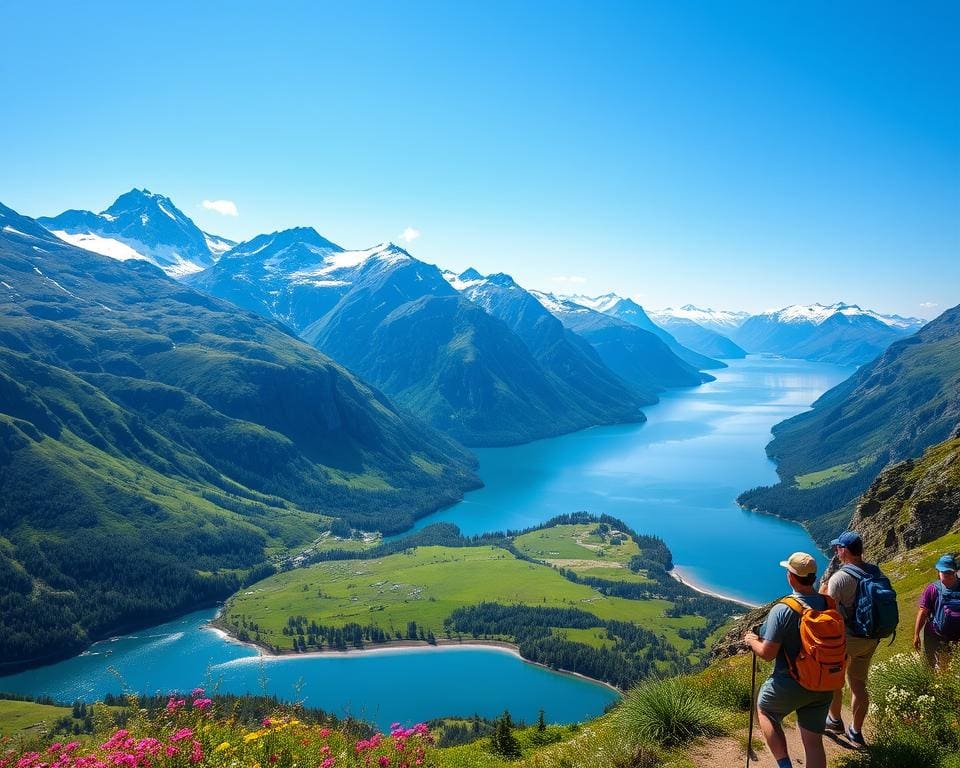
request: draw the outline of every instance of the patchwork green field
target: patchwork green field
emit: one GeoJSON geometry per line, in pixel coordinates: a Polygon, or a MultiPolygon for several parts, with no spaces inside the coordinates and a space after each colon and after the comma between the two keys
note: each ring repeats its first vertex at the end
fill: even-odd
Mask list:
{"type": "Polygon", "coordinates": [[[519,560],[504,549],[489,546],[462,548],[425,547],[375,560],[352,560],[330,561],[276,575],[231,598],[224,609],[224,619],[233,629],[240,629],[242,616],[247,625],[257,624],[262,641],[286,650],[292,645],[283,632],[290,616],[304,616],[320,624],[341,625],[351,622],[376,625],[389,635],[405,634],[410,621],[440,637],[444,636],[444,620],[455,608],[486,602],[560,608],[580,608],[604,620],[632,622],[668,637],[673,645],[685,651],[691,643],[677,635],[678,629],[705,626],[705,620],[695,616],[668,618],[663,614],[673,604],[665,600],[632,600],[605,596],[585,585],[571,583],[550,566],[519,560]]]}

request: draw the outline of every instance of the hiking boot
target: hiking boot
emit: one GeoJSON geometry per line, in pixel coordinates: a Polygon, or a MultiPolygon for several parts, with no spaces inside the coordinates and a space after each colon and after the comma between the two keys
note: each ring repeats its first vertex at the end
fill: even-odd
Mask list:
{"type": "Polygon", "coordinates": [[[849,742],[855,746],[860,747],[866,746],[864,737],[863,737],[862,733],[854,731],[853,727],[851,725],[847,730],[846,735],[849,742]]]}
{"type": "Polygon", "coordinates": [[[825,725],[825,729],[838,734],[842,734],[845,732],[845,728],[842,719],[843,718],[834,720],[828,713],[825,725]]]}

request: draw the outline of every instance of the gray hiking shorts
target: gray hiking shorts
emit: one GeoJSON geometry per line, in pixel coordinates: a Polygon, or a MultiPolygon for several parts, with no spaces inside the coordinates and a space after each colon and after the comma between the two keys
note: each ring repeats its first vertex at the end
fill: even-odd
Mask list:
{"type": "Polygon", "coordinates": [[[769,677],[760,687],[757,704],[758,708],[773,721],[779,724],[786,715],[795,711],[799,726],[809,731],[819,734],[823,734],[826,719],[833,696],[832,692],[820,692],[807,690],[791,677],[778,675],[769,677]]]}

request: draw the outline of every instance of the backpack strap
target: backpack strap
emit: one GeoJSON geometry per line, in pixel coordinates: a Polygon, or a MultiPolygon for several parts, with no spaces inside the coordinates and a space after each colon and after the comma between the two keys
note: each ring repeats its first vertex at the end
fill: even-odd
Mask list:
{"type": "MultiPolygon", "coordinates": [[[[792,595],[787,595],[778,602],[786,605],[796,613],[802,616],[807,610],[815,610],[800,601],[792,595]]],[[[834,598],[825,594],[818,594],[826,601],[826,608],[822,610],[831,610],[836,609],[836,604],[834,598]]]]}
{"type": "Polygon", "coordinates": [[[864,569],[852,564],[843,564],[839,570],[844,572],[856,578],[858,582],[871,575],[864,569]]]}

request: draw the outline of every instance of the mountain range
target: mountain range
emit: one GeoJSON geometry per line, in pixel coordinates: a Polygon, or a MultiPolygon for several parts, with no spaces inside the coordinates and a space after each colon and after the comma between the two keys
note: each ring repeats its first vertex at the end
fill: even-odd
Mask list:
{"type": "Polygon", "coordinates": [[[923,320],[881,314],[844,303],[831,305],[795,305],[776,311],[750,317],[732,333],[732,339],[749,352],[766,353],[845,365],[861,365],[871,361],[892,343],[919,330],[924,324],[923,320]]]}
{"type": "Polygon", "coordinates": [[[893,341],[916,330],[923,321],[881,315],[846,304],[799,306],[757,316],[685,306],[648,314],[640,304],[617,295],[560,297],[526,290],[505,274],[444,273],[389,242],[363,250],[346,250],[307,226],[261,235],[239,244],[201,231],[168,197],[134,188],[100,214],[73,210],[39,222],[63,239],[120,260],[145,260],[200,290],[281,323],[382,390],[398,404],[469,445],[497,445],[520,442],[591,426],[643,419],[641,409],[666,388],[693,385],[713,378],[701,371],[725,367],[722,361],[757,352],[853,365],[867,363],[893,341]]]}
{"type": "Polygon", "coordinates": [[[631,299],[619,297],[615,294],[607,294],[596,298],[579,295],[564,297],[566,300],[628,323],[657,336],[680,358],[696,368],[705,370],[723,368],[725,364],[703,353],[701,349],[689,346],[682,342],[663,326],[652,321],[645,309],[631,299]]]}
{"type": "Polygon", "coordinates": [[[390,532],[403,530],[417,517],[460,499],[464,490],[478,486],[474,458],[459,445],[392,405],[384,396],[277,324],[183,285],[143,260],[117,261],[65,243],[32,220],[0,205],[0,582],[14,586],[0,597],[0,658],[11,663],[74,650],[91,638],[224,597],[265,564],[269,553],[307,543],[342,517],[347,525],[390,532]]]}
{"type": "Polygon", "coordinates": [[[818,541],[826,542],[851,519],[853,499],[867,488],[880,471],[890,463],[917,458],[929,447],[947,439],[960,422],[960,305],[943,313],[912,335],[894,342],[874,361],[859,368],[849,379],[825,393],[813,405],[811,410],[774,426],[774,440],[767,446],[767,454],[778,463],[779,484],[771,487],[754,489],[741,495],[739,502],[747,508],[768,511],[806,523],[818,541]]]}

